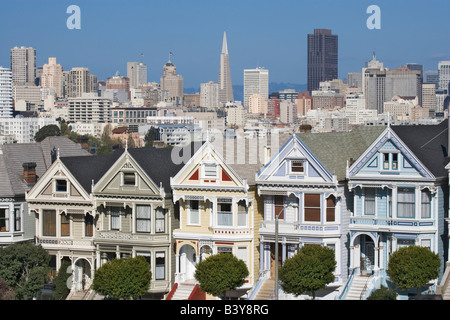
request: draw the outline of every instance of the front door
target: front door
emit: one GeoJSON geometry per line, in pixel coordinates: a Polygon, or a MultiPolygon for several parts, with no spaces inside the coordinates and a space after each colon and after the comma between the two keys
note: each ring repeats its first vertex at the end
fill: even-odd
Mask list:
{"type": "Polygon", "coordinates": [[[271,278],[275,278],[276,260],[278,260],[278,268],[281,268],[282,262],[282,245],[280,244],[278,244],[278,259],[275,259],[275,243],[271,243],[270,246],[270,260],[271,258],[270,265],[270,272],[271,278]]]}

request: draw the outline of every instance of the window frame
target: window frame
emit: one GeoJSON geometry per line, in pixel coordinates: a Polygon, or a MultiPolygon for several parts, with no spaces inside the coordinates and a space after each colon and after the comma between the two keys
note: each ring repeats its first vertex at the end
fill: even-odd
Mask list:
{"type": "Polygon", "coordinates": [[[136,204],[135,209],[135,229],[137,233],[147,233],[147,234],[152,232],[152,206],[143,204],[136,204]],[[138,207],[143,207],[148,208],[148,217],[139,217],[138,214],[138,207]],[[144,230],[142,230],[142,226],[138,223],[142,221],[143,222],[148,222],[145,224],[143,229],[147,229],[148,226],[148,231],[144,230]]]}
{"type": "Polygon", "coordinates": [[[187,208],[188,214],[187,221],[187,225],[193,225],[197,226],[200,225],[201,219],[200,213],[201,211],[201,205],[200,200],[187,200],[187,208]],[[196,212],[195,211],[197,212],[197,221],[193,221],[192,218],[192,212],[196,212]],[[192,203],[196,203],[197,205],[197,209],[193,209],[192,203]]]}
{"type": "Polygon", "coordinates": [[[232,227],[234,222],[233,215],[233,202],[231,198],[218,198],[216,204],[217,219],[216,222],[217,226],[222,227],[232,227]],[[225,210],[220,210],[218,209],[223,207],[221,206],[229,206],[229,211],[225,210]],[[225,221],[225,223],[222,222],[225,221]]]}
{"type": "Polygon", "coordinates": [[[9,232],[9,209],[7,208],[0,208],[0,211],[4,211],[4,215],[3,219],[0,215],[0,221],[4,221],[4,225],[5,226],[1,227],[0,232],[9,232]]]}
{"type": "Polygon", "coordinates": [[[42,212],[42,235],[46,237],[56,237],[57,235],[57,226],[56,228],[57,222],[57,215],[56,210],[50,209],[44,209],[42,212]],[[51,217],[51,221],[47,220],[51,217]]]}
{"type": "Polygon", "coordinates": [[[304,193],[303,196],[303,212],[304,210],[303,217],[304,221],[310,223],[320,223],[322,220],[321,214],[322,202],[322,198],[320,193],[304,193]],[[307,198],[314,197],[318,197],[318,202],[319,206],[310,206],[309,203],[310,203],[308,200],[308,207],[307,204],[307,198]],[[309,219],[309,216],[314,215],[318,215],[318,220],[314,219],[309,219]],[[307,210],[311,210],[316,211],[318,210],[318,213],[311,212],[307,212],[307,210]]]}
{"type": "Polygon", "coordinates": [[[292,174],[300,175],[304,175],[306,171],[306,161],[303,159],[292,159],[290,160],[289,161],[289,173],[292,174]],[[294,168],[300,168],[303,170],[299,171],[295,171],[294,168]],[[293,165],[297,163],[301,163],[301,166],[295,166],[293,165]]]}
{"type": "Polygon", "coordinates": [[[70,237],[71,232],[70,227],[70,219],[68,215],[69,214],[63,213],[61,214],[60,215],[60,233],[61,237],[70,237]]]}
{"type": "Polygon", "coordinates": [[[67,193],[69,189],[68,186],[68,181],[65,179],[55,179],[55,192],[62,193],[67,193]],[[64,190],[60,190],[61,185],[58,184],[62,182],[64,182],[64,190]]]}

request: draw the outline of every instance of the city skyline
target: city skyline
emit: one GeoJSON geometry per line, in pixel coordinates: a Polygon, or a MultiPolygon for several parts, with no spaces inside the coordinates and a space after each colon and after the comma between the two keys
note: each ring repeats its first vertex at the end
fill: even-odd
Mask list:
{"type": "Polygon", "coordinates": [[[9,14],[0,24],[1,28],[10,32],[1,36],[4,49],[0,53],[0,66],[10,67],[10,49],[17,45],[36,48],[36,65],[41,66],[54,56],[66,71],[74,67],[86,67],[101,80],[111,77],[118,71],[122,77],[126,75],[127,61],[141,61],[148,66],[148,81],[159,81],[170,51],[174,53],[171,59],[177,68],[177,73],[184,77],[186,88],[200,88],[200,83],[217,82],[223,31],[227,33],[228,48],[233,85],[243,85],[243,69],[262,67],[270,70],[271,82],[281,82],[301,84],[307,84],[307,35],[317,28],[328,28],[339,37],[339,78],[345,79],[348,72],[360,72],[375,50],[378,59],[389,68],[396,68],[407,63],[418,63],[424,65],[424,70],[436,70],[439,60],[450,60],[449,44],[442,37],[440,30],[445,30],[445,19],[448,15],[450,4],[442,1],[428,1],[425,8],[418,0],[406,3],[381,1],[349,1],[344,4],[328,1],[318,4],[311,1],[242,1],[231,4],[225,1],[133,1],[125,3],[117,1],[46,1],[32,2],[27,0],[2,2],[2,8],[20,14],[9,14]],[[67,6],[77,4],[81,11],[81,30],[71,30],[66,27],[66,21],[70,15],[66,13],[67,6]],[[370,16],[365,10],[372,4],[379,5],[381,12],[381,30],[369,30],[365,23],[370,16]]]}

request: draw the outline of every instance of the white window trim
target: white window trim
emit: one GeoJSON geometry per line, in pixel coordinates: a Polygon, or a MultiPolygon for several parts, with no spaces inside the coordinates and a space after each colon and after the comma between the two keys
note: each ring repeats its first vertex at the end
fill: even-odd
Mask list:
{"type": "Polygon", "coordinates": [[[187,200],[187,220],[186,224],[188,225],[195,226],[200,226],[201,224],[201,201],[199,200],[187,200]],[[197,201],[198,203],[198,223],[192,223],[191,220],[191,201],[197,201]]]}
{"type": "Polygon", "coordinates": [[[308,167],[308,161],[305,160],[307,159],[301,158],[290,158],[292,159],[287,159],[288,169],[288,174],[291,175],[306,175],[306,174],[308,167]],[[295,161],[302,161],[303,163],[303,172],[293,172],[292,169],[292,162],[294,162],[295,161]]]}
{"type": "Polygon", "coordinates": [[[215,162],[202,162],[201,165],[201,178],[204,179],[218,179],[218,167],[219,167],[217,163],[215,162]],[[213,176],[206,176],[206,172],[205,167],[206,165],[210,165],[210,166],[214,165],[216,170],[215,171],[215,175],[213,176]]]}

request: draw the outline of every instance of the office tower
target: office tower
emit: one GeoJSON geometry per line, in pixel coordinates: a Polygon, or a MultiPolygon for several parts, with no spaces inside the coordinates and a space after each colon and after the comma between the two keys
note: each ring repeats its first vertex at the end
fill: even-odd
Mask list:
{"type": "Polygon", "coordinates": [[[12,117],[13,111],[13,93],[12,89],[13,85],[12,74],[11,70],[7,68],[0,67],[0,118],[8,118],[12,117]]]}
{"type": "Polygon", "coordinates": [[[84,93],[78,97],[68,98],[68,121],[73,123],[78,121],[85,123],[106,123],[110,122],[110,114],[111,100],[106,98],[99,97],[97,93],[84,93]]]}
{"type": "Polygon", "coordinates": [[[131,97],[130,85],[130,81],[128,77],[121,77],[117,72],[116,75],[111,78],[107,78],[106,85],[106,90],[119,90],[125,92],[128,99],[132,98],[131,97]]]}
{"type": "Polygon", "coordinates": [[[176,74],[176,67],[170,60],[163,66],[163,74],[160,80],[160,85],[161,91],[165,91],[165,101],[171,101],[178,105],[183,103],[183,77],[176,74]]]}
{"type": "Polygon", "coordinates": [[[438,64],[439,84],[439,90],[447,90],[447,94],[448,93],[450,80],[450,61],[440,61],[438,64]]]}
{"type": "Polygon", "coordinates": [[[229,57],[227,43],[226,32],[224,32],[223,38],[222,51],[220,57],[220,66],[218,83],[219,89],[219,103],[223,104],[234,101],[231,76],[230,69],[229,57]]]}
{"type": "Polygon", "coordinates": [[[11,49],[10,59],[11,65],[11,69],[13,80],[13,85],[35,85],[34,81],[35,81],[36,55],[36,50],[31,47],[17,47],[17,46],[11,49]]]}
{"type": "Polygon", "coordinates": [[[249,97],[256,93],[260,94],[264,99],[268,100],[269,96],[269,70],[259,67],[255,69],[244,69],[244,107],[248,112],[249,108],[249,97]]]}
{"type": "Polygon", "coordinates": [[[262,96],[258,93],[253,93],[249,98],[249,113],[259,114],[263,114],[266,115],[267,113],[267,105],[268,107],[267,99],[262,96]]]}
{"type": "Polygon", "coordinates": [[[211,108],[215,108],[219,107],[219,85],[211,81],[207,83],[201,83],[200,94],[200,106],[203,107],[211,108]]]}
{"type": "Polygon", "coordinates": [[[311,92],[319,89],[319,83],[322,81],[332,80],[338,78],[338,36],[331,33],[331,30],[327,29],[314,29],[314,34],[308,34],[307,39],[307,46],[308,50],[307,65],[308,91],[311,92]]]}
{"type": "Polygon", "coordinates": [[[51,56],[48,60],[48,63],[43,65],[41,79],[41,86],[45,88],[46,87],[54,88],[58,98],[63,97],[63,69],[61,65],[56,63],[56,58],[51,56]]]}
{"type": "Polygon", "coordinates": [[[415,63],[409,63],[405,66],[410,70],[415,70],[420,71],[420,75],[421,81],[423,84],[424,74],[424,69],[423,65],[415,63]]]}
{"type": "Polygon", "coordinates": [[[434,110],[436,106],[436,87],[434,83],[425,83],[423,84],[422,85],[422,107],[425,108],[433,109],[434,110]]]}
{"type": "Polygon", "coordinates": [[[130,88],[137,88],[141,85],[147,83],[147,66],[141,62],[127,62],[127,76],[130,80],[130,88]]]}
{"type": "Polygon", "coordinates": [[[84,93],[90,93],[92,92],[97,93],[97,76],[90,74],[89,68],[81,67],[76,67],[67,72],[63,72],[65,84],[64,85],[65,89],[64,93],[65,97],[80,97],[84,93]]]}
{"type": "Polygon", "coordinates": [[[425,71],[424,76],[423,83],[435,84],[437,90],[439,87],[439,74],[438,70],[427,70],[429,71],[425,71]]]}
{"type": "Polygon", "coordinates": [[[348,87],[353,88],[358,88],[362,90],[362,74],[357,72],[349,72],[348,75],[347,79],[347,83],[348,87]]]}

